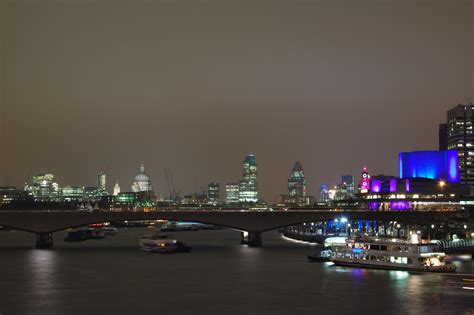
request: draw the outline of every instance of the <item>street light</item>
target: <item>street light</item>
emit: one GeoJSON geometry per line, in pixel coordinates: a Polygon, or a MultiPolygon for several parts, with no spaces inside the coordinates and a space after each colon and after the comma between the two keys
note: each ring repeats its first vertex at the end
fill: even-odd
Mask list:
{"type": "MultiPolygon", "coordinates": [[[[446,187],[446,182],[442,180],[440,180],[439,183],[439,187],[441,191],[441,197],[445,198],[444,197],[444,193],[443,189],[445,185],[446,187]]],[[[443,210],[443,201],[441,201],[441,210],[443,210]]]]}

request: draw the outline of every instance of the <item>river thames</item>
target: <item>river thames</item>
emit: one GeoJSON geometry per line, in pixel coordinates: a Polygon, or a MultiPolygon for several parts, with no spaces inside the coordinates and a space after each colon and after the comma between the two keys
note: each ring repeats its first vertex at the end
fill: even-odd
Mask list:
{"type": "Polygon", "coordinates": [[[286,240],[275,231],[263,234],[264,248],[251,248],[240,244],[240,233],[229,230],[219,230],[173,233],[174,237],[192,246],[192,252],[166,255],[154,254],[138,251],[137,244],[140,236],[153,233],[150,228],[120,229],[118,234],[102,240],[90,240],[80,243],[63,243],[64,233],[56,233],[52,250],[34,250],[34,235],[16,231],[0,231],[0,266],[1,270],[0,293],[0,314],[246,314],[474,314],[474,290],[464,290],[466,277],[474,278],[474,262],[467,256],[454,258],[459,271],[455,275],[418,273],[338,267],[328,263],[309,263],[306,256],[315,252],[316,246],[286,240]]]}

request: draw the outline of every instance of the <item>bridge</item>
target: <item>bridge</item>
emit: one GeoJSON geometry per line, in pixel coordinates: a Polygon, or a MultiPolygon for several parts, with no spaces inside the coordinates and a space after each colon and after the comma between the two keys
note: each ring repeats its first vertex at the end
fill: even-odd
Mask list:
{"type": "Polygon", "coordinates": [[[457,211],[378,211],[356,210],[283,210],[273,211],[235,210],[231,211],[225,210],[201,210],[162,210],[147,212],[124,211],[120,212],[105,210],[91,212],[77,211],[62,211],[44,210],[0,211],[0,225],[8,228],[35,233],[37,237],[36,248],[50,248],[53,244],[53,233],[58,231],[85,226],[96,223],[109,222],[159,220],[194,222],[214,225],[237,230],[242,232],[242,242],[252,246],[262,246],[261,233],[283,227],[310,222],[326,221],[344,217],[348,220],[369,220],[386,222],[393,221],[410,224],[430,225],[434,223],[441,223],[451,220],[473,220],[473,216],[469,210],[457,211]]]}

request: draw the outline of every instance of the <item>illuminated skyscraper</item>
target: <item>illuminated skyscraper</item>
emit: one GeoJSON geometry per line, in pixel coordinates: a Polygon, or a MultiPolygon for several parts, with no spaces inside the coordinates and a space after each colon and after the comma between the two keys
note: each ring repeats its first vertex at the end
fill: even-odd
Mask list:
{"type": "Polygon", "coordinates": [[[244,203],[258,203],[258,169],[256,159],[253,154],[248,154],[243,162],[243,173],[242,180],[239,181],[239,202],[244,203]]]}
{"type": "Polygon", "coordinates": [[[304,174],[303,169],[300,163],[301,162],[296,161],[294,165],[290,176],[288,179],[288,195],[291,197],[305,197],[306,195],[306,183],[304,174]]]}
{"type": "Polygon", "coordinates": [[[442,143],[445,139],[440,138],[440,147],[444,148],[447,144],[447,150],[458,150],[458,157],[459,169],[460,183],[469,188],[470,188],[470,194],[474,195],[474,136],[473,129],[474,119],[473,115],[474,109],[474,105],[473,103],[465,105],[458,105],[447,111],[447,132],[443,133],[447,136],[446,144],[442,143]]]}

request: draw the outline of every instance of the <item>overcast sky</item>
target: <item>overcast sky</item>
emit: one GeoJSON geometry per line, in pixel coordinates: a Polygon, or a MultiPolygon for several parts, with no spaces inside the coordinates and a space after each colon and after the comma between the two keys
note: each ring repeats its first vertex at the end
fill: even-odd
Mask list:
{"type": "Polygon", "coordinates": [[[269,201],[286,190],[287,178],[294,162],[299,159],[304,169],[310,194],[317,194],[322,183],[336,184],[344,173],[359,176],[362,167],[367,166],[372,174],[397,174],[397,156],[400,151],[438,149],[438,124],[446,120],[446,110],[457,103],[473,102],[474,6],[473,1],[236,1],[0,1],[0,112],[1,118],[0,184],[20,185],[36,172],[53,172],[62,185],[94,185],[96,172],[107,171],[110,189],[117,179],[124,190],[128,190],[142,160],[159,194],[168,195],[164,168],[171,168],[176,186],[182,194],[193,192],[195,176],[199,189],[211,181],[222,183],[239,181],[242,163],[246,153],[255,153],[259,166],[259,186],[263,197],[269,201]]]}

